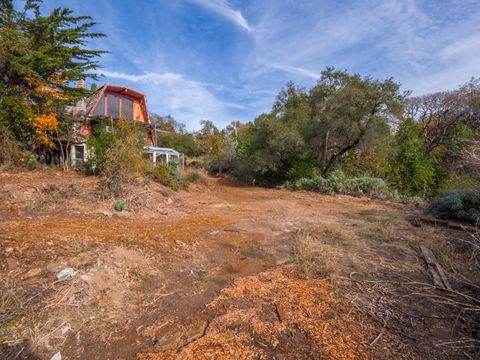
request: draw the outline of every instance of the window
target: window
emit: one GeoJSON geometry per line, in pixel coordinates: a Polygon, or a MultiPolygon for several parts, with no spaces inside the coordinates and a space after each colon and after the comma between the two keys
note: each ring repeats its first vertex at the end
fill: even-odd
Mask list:
{"type": "Polygon", "coordinates": [[[104,96],[102,96],[97,106],[93,115],[96,116],[105,116],[105,100],[104,96]]]}
{"type": "Polygon", "coordinates": [[[107,99],[107,116],[114,118],[119,118],[119,98],[120,97],[109,94],[108,93],[106,97],[107,99]]]}
{"type": "Polygon", "coordinates": [[[133,120],[133,103],[131,100],[124,98],[122,98],[122,119],[129,120],[133,120]]]}
{"type": "Polygon", "coordinates": [[[82,145],[75,145],[75,160],[83,162],[85,159],[85,147],[82,145]]]}

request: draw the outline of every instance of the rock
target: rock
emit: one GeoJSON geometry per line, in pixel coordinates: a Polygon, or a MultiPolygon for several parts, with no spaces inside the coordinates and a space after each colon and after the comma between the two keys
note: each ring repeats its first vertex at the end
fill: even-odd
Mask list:
{"type": "Polygon", "coordinates": [[[12,252],[14,249],[13,247],[9,247],[7,248],[6,248],[5,252],[8,253],[12,252]]]}
{"type": "Polygon", "coordinates": [[[162,241],[166,238],[162,235],[156,235],[152,238],[155,240],[160,241],[162,241]]]}
{"type": "Polygon", "coordinates": [[[56,274],[57,279],[60,281],[64,281],[72,277],[76,274],[76,271],[72,268],[65,268],[56,274]]]}
{"type": "Polygon", "coordinates": [[[52,356],[50,360],[62,360],[62,357],[60,352],[55,353],[53,356],[52,356]]]}
{"type": "Polygon", "coordinates": [[[173,199],[172,198],[168,198],[164,201],[168,204],[172,204],[173,203],[173,199]]]}
{"type": "Polygon", "coordinates": [[[113,213],[108,211],[103,211],[102,214],[107,217],[112,217],[113,215],[113,213]]]}
{"type": "Polygon", "coordinates": [[[32,269],[25,274],[24,277],[26,279],[32,278],[38,276],[42,271],[42,269],[38,268],[34,269],[32,269]]]}
{"type": "Polygon", "coordinates": [[[70,325],[67,325],[63,327],[62,326],[61,331],[62,335],[66,334],[70,329],[71,331],[71,329],[70,325]]]}
{"type": "Polygon", "coordinates": [[[9,270],[13,270],[17,268],[19,264],[18,260],[15,258],[6,258],[6,263],[9,270]]]}
{"type": "Polygon", "coordinates": [[[220,231],[219,230],[215,230],[209,233],[211,234],[209,235],[216,236],[220,234],[220,231]]]}

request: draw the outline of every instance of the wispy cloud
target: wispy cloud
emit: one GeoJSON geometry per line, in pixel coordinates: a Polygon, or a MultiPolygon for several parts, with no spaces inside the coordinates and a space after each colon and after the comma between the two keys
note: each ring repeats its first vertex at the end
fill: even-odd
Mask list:
{"type": "Polygon", "coordinates": [[[372,0],[368,2],[360,0],[332,3],[309,0],[298,2],[264,0],[255,3],[249,13],[260,14],[256,22],[257,27],[266,30],[254,33],[255,47],[247,59],[245,79],[254,82],[258,79],[278,84],[278,80],[292,79],[301,84],[309,86],[323,68],[330,66],[380,78],[393,77],[418,93],[424,91],[442,90],[466,81],[472,76],[480,76],[480,66],[470,60],[480,57],[480,32],[478,25],[480,18],[480,3],[471,0],[433,3],[419,0],[372,0]],[[278,72],[272,73],[272,68],[286,73],[284,77],[279,76],[278,72]]]}
{"type": "MultiPolygon", "coordinates": [[[[109,81],[123,83],[145,93],[149,100],[149,109],[160,114],[170,113],[193,129],[197,128],[200,119],[210,119],[221,127],[232,120],[251,121],[259,114],[270,109],[276,93],[289,79],[304,87],[312,87],[324,68],[330,66],[381,79],[392,76],[417,95],[424,93],[454,88],[474,77],[480,77],[480,0],[429,1],[425,0],[347,0],[343,1],[295,0],[203,0],[147,1],[140,7],[128,0],[117,0],[115,7],[110,0],[84,0],[80,1],[58,0],[57,2],[73,8],[81,14],[90,14],[101,23],[97,29],[106,33],[109,37],[92,40],[93,47],[112,51],[101,60],[109,81]],[[231,31],[230,26],[218,26],[217,18],[242,31],[231,31]],[[207,21],[199,12],[212,15],[207,21]]],[[[51,9],[56,5],[45,2],[51,9]]]]}
{"type": "Polygon", "coordinates": [[[313,79],[319,79],[320,75],[320,73],[314,72],[310,70],[299,67],[286,65],[282,64],[270,64],[270,68],[271,67],[275,69],[284,71],[289,73],[298,75],[306,77],[313,79]]]}
{"type": "Polygon", "coordinates": [[[188,1],[197,4],[210,10],[218,14],[239,26],[248,32],[252,32],[253,28],[245,18],[240,10],[234,9],[227,0],[186,0],[188,1]]]}

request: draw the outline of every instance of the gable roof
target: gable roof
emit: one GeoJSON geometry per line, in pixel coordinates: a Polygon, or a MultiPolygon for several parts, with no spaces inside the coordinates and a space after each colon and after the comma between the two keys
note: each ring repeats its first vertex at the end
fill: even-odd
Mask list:
{"type": "Polygon", "coordinates": [[[98,89],[95,93],[86,99],[86,112],[87,116],[93,116],[96,108],[101,98],[105,93],[112,94],[132,99],[140,102],[143,115],[145,122],[150,123],[150,121],[146,101],[146,96],[139,92],[130,88],[123,86],[109,84],[105,84],[98,89]]]}

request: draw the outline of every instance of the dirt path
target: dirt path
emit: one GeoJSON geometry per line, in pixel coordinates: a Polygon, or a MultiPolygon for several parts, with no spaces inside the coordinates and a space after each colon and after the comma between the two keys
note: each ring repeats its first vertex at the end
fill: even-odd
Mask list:
{"type": "MultiPolygon", "coordinates": [[[[356,308],[346,306],[350,292],[345,291],[341,302],[331,295],[341,288],[348,289],[352,284],[341,280],[354,272],[363,277],[386,271],[399,263],[425,280],[423,269],[410,245],[395,244],[384,238],[400,230],[404,231],[403,239],[410,242],[425,237],[425,231],[413,227],[404,219],[415,209],[398,204],[344,196],[328,196],[269,189],[243,187],[226,180],[212,179],[208,188],[199,188],[173,195],[158,195],[152,208],[114,215],[103,202],[99,203],[86,188],[92,186],[92,179],[72,175],[57,181],[55,191],[73,187],[71,183],[80,183],[85,192],[37,210],[30,204],[42,190],[31,189],[31,198],[20,198],[31,180],[17,173],[0,178],[3,202],[0,208],[0,261],[5,279],[3,286],[12,294],[3,299],[5,304],[25,304],[16,314],[2,313],[2,348],[7,357],[48,359],[59,350],[63,359],[133,359],[140,353],[142,358],[209,358],[268,358],[281,358],[281,354],[296,354],[294,358],[354,358],[375,356],[377,351],[385,355],[411,346],[411,340],[402,338],[399,330],[383,335],[383,350],[371,349],[367,346],[381,329],[376,321],[360,316],[356,308]],[[294,240],[301,229],[321,229],[329,238],[321,243],[327,257],[323,263],[331,276],[336,281],[310,280],[286,264],[292,263],[294,240]],[[67,266],[78,272],[66,282],[56,282],[55,274],[67,266]],[[245,281],[251,286],[266,289],[261,297],[238,290],[245,281]],[[297,311],[319,312],[304,319],[297,311]],[[228,333],[231,340],[218,341],[228,333]],[[302,291],[317,297],[307,299],[302,291]],[[323,331],[326,336],[319,338],[318,331],[323,331]],[[297,294],[290,299],[287,293],[297,294]]],[[[39,172],[35,184],[52,178],[39,172]]],[[[440,230],[428,229],[433,237],[445,236],[440,230]]],[[[163,193],[161,189],[151,188],[150,192],[163,193]]],[[[405,350],[403,356],[411,357],[410,351],[405,350]]]]}

